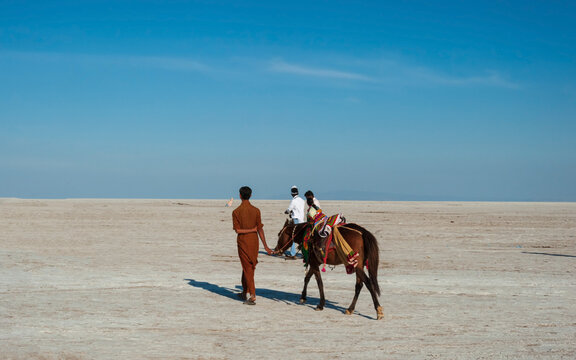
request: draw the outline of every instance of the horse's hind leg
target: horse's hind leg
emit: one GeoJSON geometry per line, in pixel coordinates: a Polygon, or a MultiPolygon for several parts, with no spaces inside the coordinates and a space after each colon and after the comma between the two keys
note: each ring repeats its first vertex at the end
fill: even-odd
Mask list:
{"type": "Polygon", "coordinates": [[[345,314],[350,315],[353,313],[360,293],[363,287],[364,283],[360,276],[357,271],[359,271],[363,273],[363,270],[359,269],[361,270],[357,270],[356,277],[355,294],[352,302],[348,309],[345,312],[345,314]]]}
{"type": "Polygon", "coordinates": [[[362,279],[371,294],[375,309],[377,312],[377,320],[379,320],[383,319],[384,315],[382,308],[379,303],[377,295],[372,287],[372,286],[368,277],[363,270],[361,272],[357,272],[357,273],[362,279]]]}
{"type": "Polygon", "coordinates": [[[325,303],[325,297],[323,287],[323,282],[321,276],[321,274],[319,268],[315,268],[314,270],[314,274],[316,279],[319,290],[320,297],[320,301],[318,305],[315,310],[320,311],[324,309],[325,303]]]}
{"type": "Polygon", "coordinates": [[[311,269],[312,268],[309,268],[305,276],[304,281],[304,285],[300,300],[300,304],[305,304],[307,299],[307,290],[308,284],[313,273],[311,269]]]}

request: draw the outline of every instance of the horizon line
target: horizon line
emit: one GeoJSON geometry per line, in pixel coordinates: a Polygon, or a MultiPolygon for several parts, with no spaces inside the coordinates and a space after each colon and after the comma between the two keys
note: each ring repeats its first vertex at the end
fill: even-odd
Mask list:
{"type": "MultiPolygon", "coordinates": [[[[350,202],[354,201],[361,202],[447,202],[478,203],[576,203],[576,200],[463,200],[447,199],[443,200],[439,199],[355,199],[342,199],[326,198],[321,201],[332,202],[350,202]]],[[[219,198],[209,197],[205,198],[177,197],[94,197],[28,197],[0,196],[0,200],[58,200],[110,200],[149,200],[168,201],[179,200],[202,201],[229,201],[231,198],[219,198]]],[[[252,198],[249,200],[258,201],[288,201],[291,199],[269,198],[252,198]]],[[[234,198],[234,200],[239,200],[239,198],[234,198]]]]}

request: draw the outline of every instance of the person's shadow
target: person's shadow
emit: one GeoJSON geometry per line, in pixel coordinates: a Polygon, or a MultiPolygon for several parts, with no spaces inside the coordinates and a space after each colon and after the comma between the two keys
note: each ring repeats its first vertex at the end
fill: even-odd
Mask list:
{"type": "MultiPolygon", "coordinates": [[[[237,285],[235,288],[223,287],[213,283],[199,281],[192,279],[184,279],[191,286],[202,289],[227,298],[240,301],[237,295],[241,290],[241,286],[237,285]]],[[[282,302],[286,304],[299,304],[300,294],[264,288],[257,288],[257,296],[278,302],[282,302]]],[[[343,312],[347,309],[338,305],[326,299],[325,308],[332,309],[343,312]]],[[[308,297],[306,306],[311,307],[315,307],[319,302],[319,298],[315,298],[308,297]]],[[[370,317],[360,314],[359,315],[368,318],[370,317]]]]}

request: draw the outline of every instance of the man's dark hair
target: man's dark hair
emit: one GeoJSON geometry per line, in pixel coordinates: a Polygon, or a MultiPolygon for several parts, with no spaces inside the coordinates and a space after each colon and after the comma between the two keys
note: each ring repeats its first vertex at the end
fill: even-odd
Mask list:
{"type": "Polygon", "coordinates": [[[312,191],[310,190],[309,190],[305,193],[305,197],[314,197],[314,195],[312,191]]]}
{"type": "Polygon", "coordinates": [[[251,188],[247,186],[244,186],[239,189],[240,197],[243,200],[249,200],[251,196],[252,192],[251,188]]]}

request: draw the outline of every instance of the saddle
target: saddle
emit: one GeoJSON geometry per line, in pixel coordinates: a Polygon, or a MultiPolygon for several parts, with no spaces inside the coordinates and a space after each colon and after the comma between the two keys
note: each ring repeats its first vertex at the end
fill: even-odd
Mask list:
{"type": "Polygon", "coordinates": [[[336,251],[339,259],[346,267],[346,271],[349,275],[354,272],[358,262],[358,253],[353,250],[345,240],[345,234],[351,232],[361,233],[358,230],[346,227],[345,219],[339,214],[328,217],[324,216],[319,218],[316,216],[314,225],[311,230],[307,235],[308,239],[312,239],[310,246],[314,249],[314,253],[319,263],[324,263],[322,270],[324,273],[328,255],[331,251],[336,251]],[[311,236],[315,233],[318,236],[311,236]]]}

